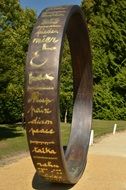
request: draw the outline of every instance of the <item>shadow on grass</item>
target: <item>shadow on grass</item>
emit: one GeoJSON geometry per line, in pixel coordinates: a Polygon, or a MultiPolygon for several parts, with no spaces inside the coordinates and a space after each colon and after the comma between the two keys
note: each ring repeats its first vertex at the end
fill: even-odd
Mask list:
{"type": "Polygon", "coordinates": [[[19,126],[17,130],[17,125],[0,125],[0,140],[6,140],[8,138],[13,138],[21,136],[25,136],[24,135],[22,131],[22,128],[20,127],[19,126]]]}
{"type": "Polygon", "coordinates": [[[37,172],[36,172],[33,178],[32,185],[32,187],[36,190],[70,190],[73,186],[74,185],[64,184],[52,183],[44,180],[42,177],[37,174],[37,172]]]}

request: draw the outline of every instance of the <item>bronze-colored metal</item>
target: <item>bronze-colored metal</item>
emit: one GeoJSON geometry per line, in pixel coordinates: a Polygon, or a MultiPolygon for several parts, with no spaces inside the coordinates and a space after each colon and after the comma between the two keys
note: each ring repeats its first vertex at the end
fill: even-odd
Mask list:
{"type": "Polygon", "coordinates": [[[26,129],[31,156],[35,167],[38,173],[46,179],[50,181],[62,183],[69,183],[73,184],[77,182],[83,173],[86,163],[90,136],[92,112],[92,80],[91,61],[90,48],[87,28],[80,7],[76,5],[72,6],[65,6],[48,8],[43,11],[39,17],[34,27],[32,34],[27,56],[25,80],[25,111],[26,129]],[[60,128],[59,92],[60,64],[62,52],[65,33],[67,35],[71,51],[73,72],[74,90],[74,103],[71,133],[67,149],[64,153],[61,141],[60,128]]]}

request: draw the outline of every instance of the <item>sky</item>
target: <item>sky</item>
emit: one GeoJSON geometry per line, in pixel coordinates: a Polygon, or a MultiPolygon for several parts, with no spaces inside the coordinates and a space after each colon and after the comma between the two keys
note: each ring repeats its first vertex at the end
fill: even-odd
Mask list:
{"type": "Polygon", "coordinates": [[[81,1],[82,0],[20,0],[20,3],[23,8],[27,8],[26,7],[35,9],[38,15],[39,15],[42,10],[47,7],[51,6],[66,5],[75,4],[80,5],[81,1]]]}

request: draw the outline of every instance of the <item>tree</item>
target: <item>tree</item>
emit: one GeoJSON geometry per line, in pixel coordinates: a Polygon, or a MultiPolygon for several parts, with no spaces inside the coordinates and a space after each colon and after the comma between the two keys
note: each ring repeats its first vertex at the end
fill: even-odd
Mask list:
{"type": "Polygon", "coordinates": [[[36,19],[36,16],[34,11],[30,9],[23,10],[20,5],[18,0],[1,0],[0,3],[0,41],[1,47],[0,58],[0,122],[16,122],[20,120],[21,120],[21,116],[23,107],[23,95],[24,75],[24,66],[25,62],[28,43],[33,25],[36,19]]]}
{"type": "Polygon", "coordinates": [[[73,107],[73,80],[72,67],[72,63],[70,51],[69,44],[66,36],[65,39],[63,51],[63,56],[61,62],[61,69],[60,74],[61,72],[60,81],[60,107],[61,121],[70,122],[71,122],[73,107]]]}
{"type": "Polygon", "coordinates": [[[126,0],[86,0],[82,2],[81,6],[84,12],[88,25],[89,32],[91,41],[93,61],[94,86],[94,110],[93,114],[94,118],[107,119],[126,119],[126,114],[123,113],[126,111],[126,63],[125,52],[126,54],[126,12],[126,0]]]}

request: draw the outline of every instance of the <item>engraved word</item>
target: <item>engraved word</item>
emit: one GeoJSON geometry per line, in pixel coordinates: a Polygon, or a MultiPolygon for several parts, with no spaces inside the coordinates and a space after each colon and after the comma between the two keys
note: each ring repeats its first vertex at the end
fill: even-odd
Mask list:
{"type": "Polygon", "coordinates": [[[55,10],[51,11],[52,12],[48,11],[47,11],[42,14],[45,15],[53,15],[51,14],[59,15],[59,13],[63,14],[62,17],[64,14],[62,13],[66,13],[66,11],[62,10],[53,11],[55,10]]]}
{"type": "Polygon", "coordinates": [[[36,108],[36,110],[32,105],[31,107],[27,112],[27,113],[31,113],[31,117],[33,117],[34,113],[37,114],[41,114],[39,113],[44,114],[48,114],[53,113],[51,112],[53,111],[48,108],[44,108],[41,106],[40,108],[36,108]]]}
{"type": "Polygon", "coordinates": [[[45,9],[45,12],[50,11],[65,10],[67,10],[67,8],[65,7],[56,7],[52,8],[48,8],[46,11],[45,9]]]}
{"type": "Polygon", "coordinates": [[[51,14],[55,13],[53,14],[59,13],[57,14],[62,13],[66,13],[66,10],[61,9],[63,10],[58,9],[60,10],[47,11],[44,12],[47,14],[53,13],[51,14]]]}
{"type": "Polygon", "coordinates": [[[44,29],[42,30],[39,29],[35,34],[39,35],[42,34],[58,34],[60,32],[58,30],[50,28],[51,29],[45,30],[44,29]]]}
{"type": "Polygon", "coordinates": [[[48,14],[50,13],[43,13],[42,17],[44,18],[53,17],[51,16],[56,17],[60,17],[65,15],[61,13],[48,14]]]}
{"type": "Polygon", "coordinates": [[[46,106],[51,103],[54,101],[47,98],[44,99],[43,97],[41,100],[40,96],[42,95],[38,92],[33,92],[30,99],[28,100],[29,104],[30,102],[37,103],[42,103],[46,105],[46,106]]]}
{"type": "Polygon", "coordinates": [[[37,125],[35,124],[42,125],[52,125],[53,123],[53,121],[49,120],[41,120],[41,118],[39,117],[34,117],[36,118],[32,120],[27,123],[30,124],[37,125]]]}
{"type": "Polygon", "coordinates": [[[53,51],[57,49],[57,47],[55,46],[51,47],[47,47],[46,43],[45,42],[42,46],[42,50],[47,51],[53,51]]]}
{"type": "Polygon", "coordinates": [[[33,136],[36,134],[50,134],[51,135],[55,133],[54,129],[35,129],[31,128],[29,131],[30,134],[31,132],[33,136]]]}
{"type": "Polygon", "coordinates": [[[61,21],[60,20],[59,18],[52,18],[48,19],[44,19],[42,22],[44,24],[57,24],[61,21]]]}
{"type": "Polygon", "coordinates": [[[45,59],[42,63],[40,59],[38,61],[38,58],[36,62],[35,63],[35,59],[39,57],[39,51],[36,51],[33,56],[33,57],[30,62],[30,65],[34,67],[38,68],[43,66],[47,63],[48,59],[45,59]]]}
{"type": "Polygon", "coordinates": [[[47,174],[43,177],[46,177],[50,179],[52,179],[50,178],[58,180],[62,179],[62,176],[50,175],[47,174]]]}
{"type": "Polygon", "coordinates": [[[57,173],[57,175],[62,175],[63,174],[61,170],[62,169],[54,169],[50,172],[53,173],[57,173]]]}
{"type": "Polygon", "coordinates": [[[55,154],[56,154],[56,151],[53,149],[46,147],[41,148],[35,147],[34,148],[32,151],[33,152],[43,154],[52,154],[50,155],[55,154]]]}
{"type": "Polygon", "coordinates": [[[59,158],[57,157],[51,157],[39,156],[33,156],[33,158],[38,159],[51,160],[57,160],[59,158]]]}
{"type": "Polygon", "coordinates": [[[59,165],[55,164],[51,164],[53,163],[49,161],[48,162],[43,164],[41,163],[37,163],[37,166],[41,167],[54,168],[59,168],[59,165]]]}
{"type": "Polygon", "coordinates": [[[54,87],[49,86],[41,87],[37,87],[39,86],[35,87],[29,87],[28,85],[28,90],[54,90],[54,87]]]}
{"type": "MultiPolygon", "coordinates": [[[[47,141],[49,142],[45,141],[36,141],[30,140],[30,144],[43,145],[54,145],[56,143],[53,141],[47,141]]],[[[52,130],[52,132],[53,132],[53,131],[52,130]]],[[[54,133],[55,133],[55,132],[54,131],[54,133]]],[[[33,134],[34,134],[34,133],[33,132],[33,134]]]]}
{"type": "Polygon", "coordinates": [[[47,80],[51,81],[55,79],[54,78],[51,74],[43,74],[45,75],[40,74],[36,76],[33,76],[33,74],[31,71],[29,74],[29,84],[30,84],[37,81],[43,81],[47,80]]]}
{"type": "Polygon", "coordinates": [[[36,27],[40,29],[47,28],[61,28],[63,26],[61,25],[41,25],[39,26],[36,27]]]}
{"type": "Polygon", "coordinates": [[[38,169],[40,173],[44,174],[46,170],[47,171],[49,170],[47,168],[36,168],[38,169]]]}
{"type": "Polygon", "coordinates": [[[59,40],[55,37],[51,37],[47,36],[49,37],[44,36],[41,40],[41,38],[35,38],[33,39],[33,43],[38,43],[36,44],[45,43],[57,43],[59,40]]]}

